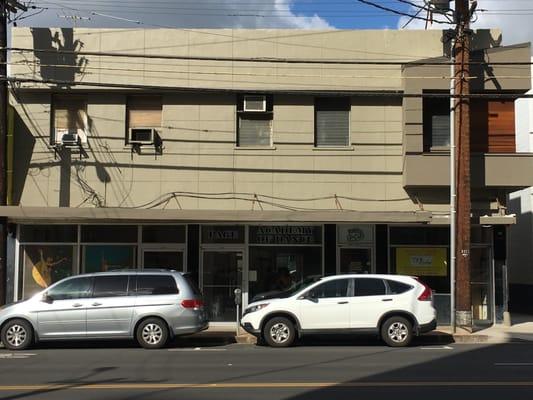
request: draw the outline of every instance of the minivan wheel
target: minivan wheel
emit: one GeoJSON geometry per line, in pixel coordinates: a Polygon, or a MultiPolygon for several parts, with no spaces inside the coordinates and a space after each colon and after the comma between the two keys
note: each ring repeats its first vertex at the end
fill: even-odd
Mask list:
{"type": "Polygon", "coordinates": [[[381,330],[381,336],[383,340],[388,346],[395,347],[401,347],[408,346],[412,340],[413,334],[413,328],[411,322],[406,319],[407,318],[397,316],[387,319],[383,324],[381,330]]]}
{"type": "Polygon", "coordinates": [[[269,346],[274,347],[287,347],[291,346],[295,339],[296,331],[293,323],[289,319],[282,317],[275,317],[271,319],[264,325],[262,334],[265,341],[269,346]]]}
{"type": "Polygon", "coordinates": [[[2,342],[7,349],[12,350],[23,350],[28,348],[33,343],[33,328],[28,322],[22,319],[15,319],[7,322],[3,327],[0,334],[2,342]]]}
{"type": "Polygon", "coordinates": [[[153,349],[162,348],[166,343],[168,339],[168,328],[166,323],[162,320],[158,318],[148,318],[140,323],[137,328],[136,333],[136,337],[139,344],[143,347],[149,349],[153,349]]]}

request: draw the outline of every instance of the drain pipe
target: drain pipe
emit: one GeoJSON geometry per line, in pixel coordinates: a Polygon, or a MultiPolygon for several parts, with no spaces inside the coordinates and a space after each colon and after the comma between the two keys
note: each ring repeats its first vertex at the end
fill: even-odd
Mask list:
{"type": "Polygon", "coordinates": [[[455,92],[455,71],[454,66],[455,62],[454,45],[455,40],[451,38],[451,62],[450,71],[451,75],[450,84],[450,167],[450,305],[451,317],[450,321],[453,333],[456,333],[455,302],[455,280],[456,252],[456,171],[455,156],[456,152],[455,137],[455,100],[454,96],[455,92]]]}

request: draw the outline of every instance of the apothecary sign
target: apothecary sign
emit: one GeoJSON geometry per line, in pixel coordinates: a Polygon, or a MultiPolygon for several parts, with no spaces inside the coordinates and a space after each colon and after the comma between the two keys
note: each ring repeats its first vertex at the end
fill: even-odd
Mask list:
{"type": "Polygon", "coordinates": [[[274,244],[297,245],[305,245],[322,244],[322,231],[321,226],[275,226],[250,226],[249,237],[249,242],[252,244],[274,244]]]}

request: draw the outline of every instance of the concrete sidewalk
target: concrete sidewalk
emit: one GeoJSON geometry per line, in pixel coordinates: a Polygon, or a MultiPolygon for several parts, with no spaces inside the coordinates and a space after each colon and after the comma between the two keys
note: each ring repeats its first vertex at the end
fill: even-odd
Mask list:
{"type": "MultiPolygon", "coordinates": [[[[506,326],[499,324],[491,326],[487,328],[476,330],[472,333],[458,328],[454,334],[450,326],[438,326],[436,330],[420,336],[416,339],[416,343],[429,344],[472,343],[501,343],[529,341],[533,342],[533,315],[526,315],[512,314],[512,326],[506,326]]],[[[185,342],[192,341],[204,346],[219,344],[240,343],[253,344],[257,342],[255,337],[241,330],[237,335],[234,327],[220,327],[212,326],[208,330],[192,336],[180,339],[185,342]]]]}

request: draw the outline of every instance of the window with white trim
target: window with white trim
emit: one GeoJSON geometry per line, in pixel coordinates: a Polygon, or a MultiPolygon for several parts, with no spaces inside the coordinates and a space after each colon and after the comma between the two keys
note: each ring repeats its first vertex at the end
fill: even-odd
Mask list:
{"type": "Polygon", "coordinates": [[[272,146],[273,117],[273,105],[272,96],[266,95],[247,94],[239,97],[237,105],[237,147],[268,147],[272,146]]]}
{"type": "Polygon", "coordinates": [[[315,99],[315,147],[348,147],[350,144],[350,120],[351,100],[347,97],[321,97],[315,99]]]}

